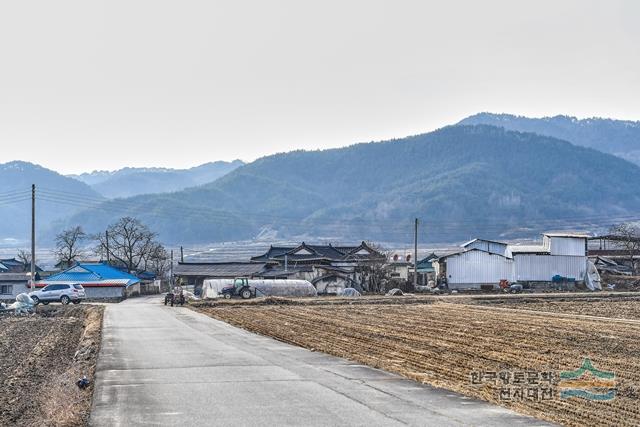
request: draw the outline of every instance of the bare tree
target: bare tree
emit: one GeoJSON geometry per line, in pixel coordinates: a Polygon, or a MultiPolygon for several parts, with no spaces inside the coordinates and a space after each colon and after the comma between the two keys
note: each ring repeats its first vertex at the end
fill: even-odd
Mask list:
{"type": "Polygon", "coordinates": [[[87,235],[79,225],[65,230],[64,230],[56,236],[55,241],[56,246],[55,253],[57,261],[64,267],[71,267],[83,254],[81,243],[86,239],[87,235]]]}
{"type": "Polygon", "coordinates": [[[151,249],[148,256],[145,260],[145,270],[155,272],[157,279],[162,279],[166,277],[170,269],[170,257],[168,253],[164,247],[160,244],[156,243],[151,249]]]}
{"type": "Polygon", "coordinates": [[[22,263],[26,271],[29,267],[31,263],[31,252],[23,249],[20,249],[17,254],[16,259],[22,263]]]}
{"type": "Polygon", "coordinates": [[[156,233],[152,232],[149,228],[137,219],[130,217],[123,217],[107,228],[107,233],[94,236],[98,244],[96,248],[96,253],[102,256],[108,255],[108,257],[125,267],[130,272],[135,272],[145,267],[150,258],[151,254],[158,251],[159,244],[156,240],[156,233]]]}
{"type": "Polygon", "coordinates": [[[634,256],[640,254],[640,227],[635,223],[623,223],[612,226],[609,233],[614,237],[629,255],[629,261],[634,273],[637,271],[634,256]]]}
{"type": "Polygon", "coordinates": [[[390,279],[390,273],[387,267],[387,252],[381,245],[371,242],[366,242],[367,246],[372,249],[377,253],[372,255],[361,258],[359,257],[355,258],[357,262],[355,267],[356,273],[359,277],[360,285],[364,291],[371,292],[380,292],[386,290],[386,286],[390,279]]]}

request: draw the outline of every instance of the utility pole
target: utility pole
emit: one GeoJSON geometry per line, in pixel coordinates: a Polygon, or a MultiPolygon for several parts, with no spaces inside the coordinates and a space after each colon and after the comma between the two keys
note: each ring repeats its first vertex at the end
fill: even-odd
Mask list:
{"type": "Polygon", "coordinates": [[[31,230],[31,254],[30,277],[30,288],[32,293],[35,289],[35,259],[36,255],[35,248],[35,199],[36,189],[35,184],[32,184],[32,207],[31,230]]]}
{"type": "Polygon", "coordinates": [[[106,251],[107,261],[107,265],[110,265],[110,260],[109,241],[109,235],[108,230],[105,231],[106,251]]]}
{"type": "Polygon", "coordinates": [[[180,262],[183,263],[184,263],[184,259],[183,248],[181,245],[180,250],[180,262]]]}
{"type": "Polygon", "coordinates": [[[417,273],[418,253],[417,245],[418,231],[418,225],[419,221],[418,218],[415,218],[414,231],[414,270],[413,281],[414,291],[417,285],[417,277],[418,271],[417,273]]]}
{"type": "Polygon", "coordinates": [[[174,254],[174,253],[173,249],[171,249],[170,254],[171,259],[170,264],[170,292],[173,288],[174,280],[173,272],[174,254]]]}

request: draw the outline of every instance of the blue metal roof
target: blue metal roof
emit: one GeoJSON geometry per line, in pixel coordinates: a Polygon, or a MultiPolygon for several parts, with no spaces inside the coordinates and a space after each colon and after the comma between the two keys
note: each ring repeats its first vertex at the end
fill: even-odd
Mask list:
{"type": "Polygon", "coordinates": [[[74,281],[80,284],[84,282],[90,282],[114,280],[127,280],[126,287],[141,281],[138,278],[128,273],[122,271],[103,263],[80,263],[70,268],[47,278],[47,282],[60,281],[74,281]]]}

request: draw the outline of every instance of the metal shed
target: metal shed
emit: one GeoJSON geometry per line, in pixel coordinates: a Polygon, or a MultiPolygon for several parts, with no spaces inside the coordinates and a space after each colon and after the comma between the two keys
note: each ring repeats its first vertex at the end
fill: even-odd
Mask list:
{"type": "Polygon", "coordinates": [[[446,275],[448,284],[451,289],[479,289],[484,285],[494,285],[496,288],[501,280],[506,280],[513,281],[513,260],[498,254],[486,252],[479,249],[473,249],[466,251],[449,255],[440,259],[446,263],[446,275]]]}

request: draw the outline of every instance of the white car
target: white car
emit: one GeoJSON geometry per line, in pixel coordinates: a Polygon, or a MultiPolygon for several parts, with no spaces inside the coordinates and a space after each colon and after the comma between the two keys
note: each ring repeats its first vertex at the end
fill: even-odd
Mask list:
{"type": "Polygon", "coordinates": [[[29,295],[33,300],[36,305],[40,303],[46,305],[50,302],[60,302],[65,305],[71,302],[75,304],[80,303],[82,299],[85,299],[85,290],[80,284],[50,284],[39,290],[29,293],[29,295]]]}

